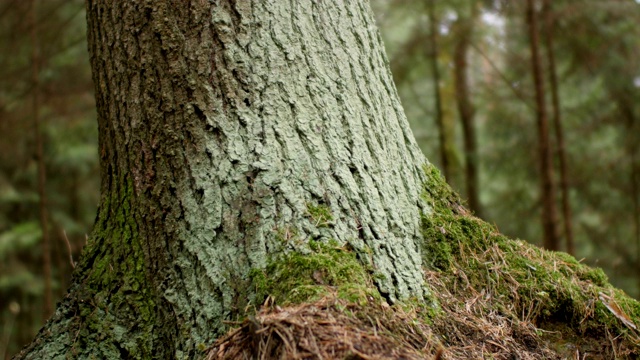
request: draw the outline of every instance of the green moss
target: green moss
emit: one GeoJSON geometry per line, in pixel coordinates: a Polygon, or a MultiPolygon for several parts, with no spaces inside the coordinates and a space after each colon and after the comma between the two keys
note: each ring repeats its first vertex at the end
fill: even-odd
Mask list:
{"type": "Polygon", "coordinates": [[[310,254],[303,254],[296,252],[288,253],[270,261],[264,270],[253,269],[250,274],[251,282],[256,294],[256,302],[261,302],[268,296],[272,296],[277,303],[284,304],[298,303],[316,300],[330,292],[337,293],[338,297],[354,302],[361,302],[371,298],[380,298],[371,279],[370,273],[358,260],[355,253],[333,242],[327,244],[314,241],[309,241],[310,254]]]}
{"type": "Polygon", "coordinates": [[[448,185],[438,169],[431,165],[424,165],[423,170],[426,176],[425,182],[423,185],[422,199],[426,201],[432,207],[433,211],[443,215],[446,214],[452,214],[457,211],[462,202],[460,198],[448,185]]]}
{"type": "Polygon", "coordinates": [[[278,227],[276,234],[276,239],[281,245],[285,245],[292,241],[299,241],[299,232],[297,228],[289,225],[279,228],[278,227]]]}
{"type": "Polygon", "coordinates": [[[613,294],[618,305],[624,307],[624,311],[631,319],[640,319],[640,304],[612,287],[601,269],[593,269],[581,264],[568,254],[543,250],[521,241],[509,239],[502,235],[491,225],[471,215],[461,207],[460,198],[450,189],[434,166],[425,166],[426,177],[422,198],[432,209],[422,214],[422,231],[425,241],[422,247],[424,262],[428,267],[441,273],[452,286],[451,292],[469,291],[469,286],[479,292],[484,291],[491,297],[492,307],[517,320],[531,322],[543,327],[547,324],[560,322],[579,334],[602,334],[609,330],[619,334],[625,334],[628,329],[599,299],[599,293],[613,294]]]}
{"type": "Polygon", "coordinates": [[[309,203],[307,205],[307,212],[312,221],[315,223],[316,227],[328,227],[334,219],[332,215],[329,207],[325,205],[321,204],[316,205],[309,203]]]}
{"type": "MultiPolygon", "coordinates": [[[[137,228],[131,209],[131,204],[134,200],[133,185],[129,181],[126,191],[120,194],[112,194],[112,197],[103,199],[98,220],[90,242],[84,252],[79,266],[83,282],[83,290],[79,292],[78,304],[80,317],[77,325],[79,333],[86,333],[80,339],[90,344],[91,339],[97,337],[114,340],[132,358],[144,357],[144,354],[152,354],[151,344],[153,337],[152,331],[156,313],[153,292],[146,277],[145,268],[145,258],[137,228]],[[134,330],[130,324],[138,324],[134,330]]],[[[109,341],[102,343],[105,348],[114,347],[109,341]]]]}

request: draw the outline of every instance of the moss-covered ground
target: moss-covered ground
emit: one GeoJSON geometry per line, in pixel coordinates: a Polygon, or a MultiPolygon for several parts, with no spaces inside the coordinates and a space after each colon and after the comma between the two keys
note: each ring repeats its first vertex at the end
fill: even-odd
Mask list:
{"type": "MultiPolygon", "coordinates": [[[[252,271],[252,282],[257,302],[267,298],[267,305],[236,329],[217,341],[208,353],[209,359],[239,356],[261,356],[265,358],[339,358],[362,359],[370,358],[521,359],[560,358],[603,359],[640,358],[640,304],[609,284],[603,272],[583,265],[567,254],[542,250],[525,242],[506,238],[491,225],[473,216],[462,206],[459,198],[448,186],[435,168],[426,165],[422,200],[429,205],[430,211],[421,214],[423,239],[422,250],[426,285],[432,288],[438,306],[433,308],[411,298],[390,306],[376,291],[372,271],[362,264],[353,250],[334,243],[309,242],[308,254],[289,253],[271,261],[267,268],[252,271]]],[[[309,210],[310,216],[331,221],[330,212],[309,210]]]]}
{"type": "Polygon", "coordinates": [[[499,233],[493,226],[469,214],[461,205],[459,198],[446,184],[436,169],[428,166],[425,170],[428,178],[422,197],[432,208],[432,213],[422,215],[425,259],[432,281],[442,283],[433,290],[442,298],[447,293],[450,299],[439,302],[448,308],[444,313],[457,311],[464,306],[464,312],[477,315],[476,325],[495,315],[509,321],[510,331],[516,327],[534,329],[535,336],[520,340],[540,346],[546,346],[562,357],[586,356],[611,359],[640,356],[640,337],[636,328],[640,323],[640,304],[609,284],[603,271],[583,265],[565,253],[547,251],[522,241],[509,239],[499,233]]]}

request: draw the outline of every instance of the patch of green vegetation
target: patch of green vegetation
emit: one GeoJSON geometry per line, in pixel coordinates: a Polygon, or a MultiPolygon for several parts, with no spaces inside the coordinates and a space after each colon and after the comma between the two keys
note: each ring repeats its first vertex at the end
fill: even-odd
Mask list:
{"type": "Polygon", "coordinates": [[[286,244],[292,241],[299,240],[299,232],[297,228],[293,226],[288,225],[281,228],[278,228],[276,234],[276,240],[282,244],[286,244]]]}
{"type": "Polygon", "coordinates": [[[432,209],[439,214],[453,214],[454,210],[460,208],[462,202],[458,194],[453,191],[446,182],[444,178],[436,167],[432,165],[424,165],[423,170],[426,176],[426,180],[423,186],[422,199],[431,205],[432,209]]]}
{"type": "MultiPolygon", "coordinates": [[[[109,215],[101,213],[89,243],[79,264],[79,271],[82,275],[84,288],[79,293],[78,303],[80,316],[79,333],[79,341],[89,341],[96,337],[103,342],[105,350],[111,347],[104,339],[114,339],[131,357],[141,357],[152,353],[151,342],[156,309],[153,293],[145,274],[145,259],[136,223],[131,210],[131,204],[134,200],[133,184],[129,181],[126,192],[114,195],[102,201],[100,212],[109,211],[109,215]],[[135,329],[130,329],[130,324],[138,324],[135,329]]],[[[82,349],[82,344],[77,345],[82,349]]]]}
{"type": "Polygon", "coordinates": [[[435,270],[450,271],[455,263],[455,256],[459,251],[458,246],[463,243],[468,247],[479,249],[481,247],[487,245],[488,235],[497,233],[495,228],[489,224],[468,215],[467,211],[461,206],[462,202],[458,195],[450,188],[438,170],[433,166],[425,166],[424,170],[427,177],[421,196],[422,200],[432,207],[430,212],[421,214],[422,230],[425,240],[422,251],[425,255],[425,263],[435,270]]]}
{"type": "Polygon", "coordinates": [[[269,251],[273,253],[278,253],[300,248],[306,248],[306,242],[305,237],[301,236],[298,228],[290,224],[287,224],[274,227],[274,234],[273,241],[270,241],[268,246],[270,250],[269,251]]]}
{"type": "Polygon", "coordinates": [[[296,252],[286,253],[270,261],[264,270],[260,269],[253,269],[250,274],[251,281],[256,293],[256,300],[261,303],[267,296],[271,296],[278,304],[293,304],[317,300],[331,292],[337,293],[338,297],[356,303],[365,303],[371,299],[381,299],[373,284],[370,273],[358,260],[354,252],[332,241],[327,244],[315,241],[309,241],[310,254],[303,254],[296,252]]]}
{"type": "Polygon", "coordinates": [[[601,269],[594,269],[581,264],[568,254],[543,250],[522,241],[509,239],[502,235],[491,225],[473,216],[461,207],[460,198],[451,190],[434,166],[426,166],[424,170],[427,177],[421,199],[431,206],[431,210],[422,215],[422,231],[425,241],[422,248],[425,264],[433,270],[440,272],[451,286],[450,291],[465,296],[469,293],[485,293],[491,300],[491,307],[515,320],[530,322],[541,328],[550,323],[562,323],[579,334],[603,335],[607,333],[626,336],[630,330],[630,326],[623,323],[620,318],[640,319],[640,304],[609,284],[606,276],[601,269]],[[609,296],[613,305],[606,306],[602,294],[609,296]],[[616,314],[610,308],[619,308],[624,315],[616,314]]]}
{"type": "Polygon", "coordinates": [[[330,209],[327,205],[321,204],[315,205],[311,203],[307,203],[307,212],[309,216],[314,223],[316,227],[327,227],[332,224],[333,218],[330,209]]]}

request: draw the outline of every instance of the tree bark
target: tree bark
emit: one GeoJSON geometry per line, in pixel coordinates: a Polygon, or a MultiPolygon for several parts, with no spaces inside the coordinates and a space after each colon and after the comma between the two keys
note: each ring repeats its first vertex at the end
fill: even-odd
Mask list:
{"type": "Polygon", "coordinates": [[[455,46],[454,57],[454,73],[457,105],[464,136],[465,168],[465,182],[469,208],[474,212],[476,216],[482,217],[481,205],[479,198],[479,187],[478,164],[479,161],[476,130],[474,119],[475,110],[470,98],[468,71],[468,64],[467,60],[476,12],[475,5],[472,5],[471,13],[467,18],[463,15],[459,14],[459,18],[455,24],[457,39],[455,46]]]}
{"type": "Polygon", "coordinates": [[[338,2],[150,1],[135,2],[92,0],[87,1],[88,35],[98,111],[99,145],[102,184],[100,205],[94,229],[76,269],[70,291],[34,342],[17,357],[27,359],[59,358],[193,358],[226,329],[222,321],[240,317],[248,305],[259,306],[248,273],[264,267],[269,258],[285,252],[306,252],[308,240],[333,241],[352,248],[373,273],[379,292],[389,300],[426,296],[420,250],[420,213],[430,209],[420,198],[426,162],[411,133],[388,69],[388,62],[368,4],[363,0],[338,2]],[[314,209],[320,208],[331,214],[319,219],[314,209]]]}
{"type": "Polygon", "coordinates": [[[430,61],[433,79],[433,85],[436,123],[439,131],[439,145],[442,171],[446,180],[451,183],[452,179],[451,162],[449,158],[450,148],[449,139],[451,138],[447,132],[448,129],[445,123],[442,105],[442,99],[440,85],[440,72],[438,64],[439,51],[438,48],[438,19],[435,13],[435,0],[428,0],[427,11],[429,22],[429,29],[430,49],[428,57],[430,61]]]}
{"type": "Polygon", "coordinates": [[[549,84],[551,92],[553,121],[557,146],[556,151],[559,162],[560,174],[560,186],[562,205],[564,232],[566,243],[566,250],[570,255],[575,255],[575,249],[573,231],[573,219],[569,196],[569,178],[563,127],[560,109],[559,88],[555,58],[555,52],[553,46],[553,32],[554,22],[551,11],[551,2],[548,0],[544,0],[545,40],[547,51],[547,63],[549,75],[549,84]]]}
{"type": "MultiPolygon", "coordinates": [[[[631,216],[633,224],[634,234],[634,241],[636,249],[635,258],[635,268],[639,270],[636,274],[640,274],[640,148],[638,145],[638,134],[640,130],[640,123],[634,107],[635,104],[634,99],[631,95],[634,91],[627,88],[620,88],[610,87],[609,91],[612,93],[612,99],[616,104],[624,127],[625,135],[625,150],[629,163],[629,185],[628,189],[633,209],[631,216]]],[[[638,289],[640,289],[640,275],[636,278],[638,289]]]]}
{"type": "Polygon", "coordinates": [[[555,199],[555,185],[553,177],[553,169],[552,154],[549,136],[549,130],[544,89],[544,81],[539,52],[539,48],[537,14],[535,7],[534,0],[527,0],[527,18],[530,40],[531,62],[535,88],[536,110],[538,137],[538,152],[540,160],[541,192],[542,203],[543,247],[550,250],[560,250],[560,243],[557,228],[557,213],[555,199]]]}

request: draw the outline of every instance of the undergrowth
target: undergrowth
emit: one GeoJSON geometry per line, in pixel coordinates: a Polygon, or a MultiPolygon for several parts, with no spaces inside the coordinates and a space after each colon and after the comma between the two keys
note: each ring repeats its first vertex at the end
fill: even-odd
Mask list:
{"type": "Polygon", "coordinates": [[[566,253],[546,251],[522,241],[509,239],[502,235],[491,225],[469,214],[462,206],[459,198],[444,182],[438,171],[432,167],[424,169],[429,179],[422,195],[424,201],[431,205],[432,211],[422,216],[422,230],[425,241],[423,250],[426,264],[446,286],[434,290],[436,294],[448,292],[455,298],[460,299],[460,306],[475,308],[479,317],[498,314],[515,323],[535,328],[538,338],[564,356],[574,356],[576,351],[580,353],[598,353],[607,358],[615,358],[640,355],[640,338],[637,328],[640,317],[640,304],[619,290],[610,285],[603,271],[585,266],[566,253]],[[563,335],[558,337],[559,330],[563,335]]]}
{"type": "MultiPolygon", "coordinates": [[[[640,304],[609,284],[603,270],[587,267],[565,253],[546,251],[522,241],[507,239],[491,225],[471,215],[434,167],[425,165],[426,179],[421,197],[430,210],[421,214],[422,252],[426,285],[432,289],[438,305],[434,308],[416,299],[407,299],[392,305],[385,302],[374,286],[374,271],[361,263],[354,249],[339,246],[337,242],[324,243],[308,241],[309,251],[304,254],[291,252],[272,259],[265,269],[252,270],[251,281],[257,302],[267,301],[258,312],[216,342],[207,352],[208,359],[231,359],[241,357],[268,358],[330,358],[353,359],[381,358],[506,359],[551,359],[574,358],[605,359],[636,358],[640,357],[640,336],[637,328],[640,317],[640,304]]],[[[327,208],[309,206],[308,213],[320,227],[333,220],[327,208]]]]}

